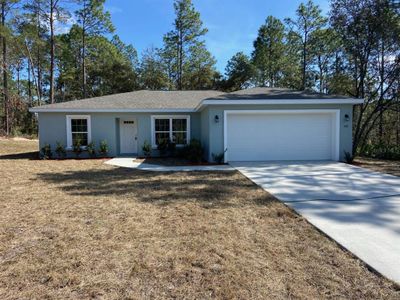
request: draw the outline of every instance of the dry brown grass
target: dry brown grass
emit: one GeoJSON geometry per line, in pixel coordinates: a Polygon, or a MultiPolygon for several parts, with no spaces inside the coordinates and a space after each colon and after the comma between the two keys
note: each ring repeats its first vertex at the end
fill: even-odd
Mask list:
{"type": "Polygon", "coordinates": [[[98,160],[84,160],[48,161],[30,160],[27,154],[36,148],[36,142],[0,140],[0,299],[34,298],[39,299],[123,298],[140,299],[146,298],[235,299],[319,299],[323,298],[370,299],[399,299],[400,292],[393,283],[367,270],[363,264],[320,233],[302,218],[236,172],[222,173],[154,173],[111,167],[98,160]]]}
{"type": "Polygon", "coordinates": [[[357,157],[354,161],[354,165],[370,169],[375,171],[380,172],[391,174],[396,176],[400,176],[400,161],[392,160],[384,160],[368,158],[361,157],[357,157]]]}

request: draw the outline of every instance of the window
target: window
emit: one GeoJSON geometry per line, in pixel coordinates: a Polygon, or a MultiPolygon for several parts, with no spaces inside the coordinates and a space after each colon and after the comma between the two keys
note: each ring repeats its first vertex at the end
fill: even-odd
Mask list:
{"type": "Polygon", "coordinates": [[[163,141],[171,140],[178,145],[183,145],[187,144],[190,137],[190,116],[152,116],[152,145],[154,148],[163,141]]]}
{"type": "Polygon", "coordinates": [[[79,140],[82,146],[83,147],[87,146],[91,141],[91,131],[90,116],[70,115],[72,116],[67,116],[67,147],[72,148],[75,142],[79,140]]]}

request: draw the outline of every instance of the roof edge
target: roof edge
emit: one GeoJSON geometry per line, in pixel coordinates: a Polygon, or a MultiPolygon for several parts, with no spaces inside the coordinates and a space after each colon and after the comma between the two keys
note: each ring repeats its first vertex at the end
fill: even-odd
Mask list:
{"type": "Polygon", "coordinates": [[[340,99],[336,98],[324,99],[245,99],[231,100],[213,99],[209,98],[204,100],[196,107],[196,111],[201,110],[204,106],[213,105],[280,105],[285,104],[289,105],[304,104],[308,105],[319,104],[350,104],[355,105],[364,103],[364,99],[354,98],[346,98],[340,99]]]}
{"type": "Polygon", "coordinates": [[[151,113],[162,112],[166,113],[181,112],[187,113],[201,111],[205,106],[212,105],[292,105],[301,104],[305,105],[322,104],[328,105],[331,104],[348,104],[355,105],[364,103],[364,99],[352,98],[347,98],[339,99],[335,98],[327,99],[261,99],[225,100],[208,98],[208,99],[203,100],[193,109],[170,108],[166,109],[123,109],[125,108],[117,109],[95,109],[73,108],[48,108],[34,107],[29,109],[30,112],[35,113],[66,112],[64,113],[85,113],[96,112],[113,113],[111,112],[120,113],[125,113],[129,112],[134,113],[151,113]]]}
{"type": "Polygon", "coordinates": [[[29,109],[29,112],[36,113],[49,113],[54,112],[77,113],[94,113],[92,112],[100,113],[104,112],[105,113],[142,113],[150,113],[163,112],[167,113],[178,112],[186,112],[184,113],[196,112],[196,109],[179,109],[181,108],[172,109],[168,108],[168,109],[117,109],[94,109],[72,108],[43,108],[39,107],[34,107],[29,109]]]}

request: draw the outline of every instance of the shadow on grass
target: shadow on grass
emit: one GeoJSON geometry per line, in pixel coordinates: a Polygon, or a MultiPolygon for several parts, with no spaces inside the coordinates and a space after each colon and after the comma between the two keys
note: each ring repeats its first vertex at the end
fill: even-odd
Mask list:
{"type": "Polygon", "coordinates": [[[38,174],[39,179],[55,185],[67,194],[82,196],[108,196],[125,201],[136,201],[164,205],[181,201],[190,202],[199,202],[205,208],[217,208],[241,206],[250,204],[267,205],[277,200],[272,196],[261,190],[251,182],[235,171],[229,172],[175,172],[161,173],[121,168],[109,170],[101,170],[97,169],[84,171],[51,172],[38,174]]]}
{"type": "Polygon", "coordinates": [[[28,159],[33,160],[38,160],[39,158],[39,152],[37,151],[32,151],[34,152],[30,152],[18,153],[12,154],[0,155],[0,160],[24,160],[28,159]]]}

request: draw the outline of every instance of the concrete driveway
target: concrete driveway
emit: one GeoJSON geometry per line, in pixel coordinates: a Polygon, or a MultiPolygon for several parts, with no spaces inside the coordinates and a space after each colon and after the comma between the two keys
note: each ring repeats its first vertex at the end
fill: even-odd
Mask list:
{"type": "Polygon", "coordinates": [[[238,162],[230,164],[257,184],[293,208],[310,222],[386,277],[400,283],[400,177],[375,172],[341,163],[329,162],[238,162]]]}

